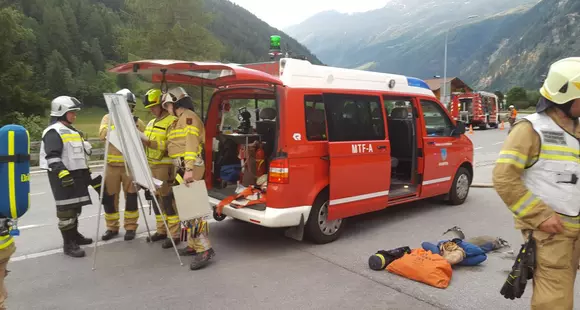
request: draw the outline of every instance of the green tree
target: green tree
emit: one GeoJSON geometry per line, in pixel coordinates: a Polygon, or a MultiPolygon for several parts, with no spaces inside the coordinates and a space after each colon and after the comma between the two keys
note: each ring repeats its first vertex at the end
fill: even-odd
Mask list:
{"type": "Polygon", "coordinates": [[[74,81],[72,78],[72,72],[68,68],[66,60],[63,57],[57,50],[53,50],[47,62],[45,77],[46,77],[47,88],[51,91],[48,92],[53,96],[66,95],[71,95],[75,93],[75,88],[74,81]]]}
{"type": "Polygon", "coordinates": [[[91,60],[94,65],[95,69],[99,71],[103,71],[105,68],[105,60],[100,47],[99,41],[97,38],[93,38],[90,47],[91,60]]]}
{"type": "Polygon", "coordinates": [[[526,93],[530,106],[536,106],[539,100],[541,95],[538,90],[533,90],[529,91],[526,91],[526,93]]]}
{"type": "Polygon", "coordinates": [[[20,12],[10,7],[0,8],[0,106],[4,112],[0,116],[0,125],[17,121],[17,112],[21,112],[24,117],[35,114],[40,115],[44,115],[46,100],[41,95],[33,90],[30,79],[33,75],[32,66],[26,63],[27,58],[30,56],[27,50],[31,49],[35,42],[35,37],[31,29],[23,27],[25,16],[20,12]]]}
{"type": "Polygon", "coordinates": [[[526,91],[524,88],[520,87],[514,87],[508,91],[507,96],[507,104],[509,105],[513,105],[519,110],[528,108],[530,105],[527,95],[526,91]]]}

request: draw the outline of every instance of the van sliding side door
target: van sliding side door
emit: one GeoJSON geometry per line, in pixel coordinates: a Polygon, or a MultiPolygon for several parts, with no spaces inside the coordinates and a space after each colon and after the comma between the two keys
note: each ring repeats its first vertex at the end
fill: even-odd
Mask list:
{"type": "Polygon", "coordinates": [[[328,220],[338,219],[383,209],[387,206],[390,184],[391,168],[390,145],[385,133],[385,115],[381,96],[376,96],[328,93],[323,95],[327,121],[330,167],[329,172],[330,194],[328,220]]]}

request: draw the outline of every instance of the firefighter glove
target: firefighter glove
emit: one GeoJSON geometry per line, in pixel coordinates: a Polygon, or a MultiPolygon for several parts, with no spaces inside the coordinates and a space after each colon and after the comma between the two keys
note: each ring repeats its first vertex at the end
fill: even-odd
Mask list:
{"type": "Polygon", "coordinates": [[[69,187],[74,185],[74,180],[70,174],[71,173],[67,170],[61,170],[63,171],[59,172],[58,176],[61,181],[62,186],[65,187],[69,187]]]}
{"type": "Polygon", "coordinates": [[[508,276],[500,292],[506,299],[510,299],[521,298],[524,292],[528,280],[533,278],[535,267],[535,258],[536,246],[535,241],[532,237],[532,233],[530,233],[528,240],[525,244],[523,244],[512,268],[512,270],[508,276]]]}

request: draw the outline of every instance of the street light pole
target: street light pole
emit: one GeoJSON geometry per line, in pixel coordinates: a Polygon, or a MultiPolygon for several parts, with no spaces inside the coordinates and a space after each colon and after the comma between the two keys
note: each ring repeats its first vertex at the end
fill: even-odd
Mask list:
{"type": "Polygon", "coordinates": [[[447,104],[447,81],[447,68],[448,42],[448,38],[449,30],[455,27],[456,24],[462,21],[463,21],[479,17],[479,15],[471,15],[466,18],[466,19],[455,22],[452,26],[447,29],[445,37],[445,43],[444,64],[444,74],[442,84],[443,82],[443,87],[442,92],[440,95],[440,101],[445,104],[447,104]]]}

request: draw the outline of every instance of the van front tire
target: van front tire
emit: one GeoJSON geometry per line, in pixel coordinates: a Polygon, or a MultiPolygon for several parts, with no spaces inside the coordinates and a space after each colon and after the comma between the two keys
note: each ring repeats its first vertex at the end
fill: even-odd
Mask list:
{"type": "Polygon", "coordinates": [[[345,224],[345,219],[341,219],[330,221],[327,220],[329,200],[327,195],[320,195],[315,201],[312,208],[307,222],[305,226],[305,234],[307,239],[316,244],[324,244],[332,242],[339,238],[345,224]]]}
{"type": "Polygon", "coordinates": [[[464,203],[468,195],[471,183],[471,176],[468,170],[464,167],[460,167],[457,171],[450,190],[449,194],[448,203],[452,205],[460,205],[464,203]]]}

